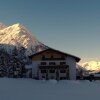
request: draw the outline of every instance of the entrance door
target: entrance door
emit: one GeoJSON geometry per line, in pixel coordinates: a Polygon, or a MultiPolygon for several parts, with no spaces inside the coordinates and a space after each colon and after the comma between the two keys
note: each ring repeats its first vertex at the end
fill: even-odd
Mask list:
{"type": "Polygon", "coordinates": [[[59,71],[57,69],[56,74],[56,80],[59,80],[59,71]]]}

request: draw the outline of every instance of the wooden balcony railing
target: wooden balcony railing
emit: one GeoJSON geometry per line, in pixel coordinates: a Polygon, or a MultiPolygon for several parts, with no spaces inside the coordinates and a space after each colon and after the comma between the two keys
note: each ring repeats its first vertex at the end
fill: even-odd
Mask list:
{"type": "Polygon", "coordinates": [[[56,69],[65,68],[65,69],[69,67],[68,65],[44,65],[46,66],[42,65],[39,65],[39,68],[42,69],[56,69]]]}
{"type": "Polygon", "coordinates": [[[42,60],[65,60],[65,58],[42,58],[42,60]]]}

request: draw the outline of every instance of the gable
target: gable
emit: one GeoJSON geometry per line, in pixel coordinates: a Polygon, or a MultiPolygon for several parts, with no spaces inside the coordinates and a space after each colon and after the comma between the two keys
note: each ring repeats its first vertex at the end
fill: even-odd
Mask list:
{"type": "Polygon", "coordinates": [[[66,56],[63,54],[53,50],[47,49],[49,50],[45,50],[45,51],[33,56],[32,55],[32,60],[36,61],[39,60],[43,59],[43,57],[46,59],[50,58],[55,59],[64,59],[66,56]]]}

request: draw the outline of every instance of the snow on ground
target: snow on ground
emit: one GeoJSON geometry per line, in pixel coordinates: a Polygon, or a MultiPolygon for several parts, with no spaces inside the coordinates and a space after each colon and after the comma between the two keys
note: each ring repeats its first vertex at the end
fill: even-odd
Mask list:
{"type": "Polygon", "coordinates": [[[100,99],[100,81],[91,82],[87,81],[61,81],[57,82],[56,80],[52,80],[46,81],[44,80],[40,81],[42,80],[25,79],[18,79],[4,78],[0,78],[0,100],[95,100],[100,99]]]}

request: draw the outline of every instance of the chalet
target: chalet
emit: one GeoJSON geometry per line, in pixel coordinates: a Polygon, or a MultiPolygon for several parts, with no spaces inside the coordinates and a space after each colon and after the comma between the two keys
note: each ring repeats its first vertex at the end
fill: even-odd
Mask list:
{"type": "Polygon", "coordinates": [[[49,48],[45,50],[35,54],[31,55],[30,57],[32,61],[32,78],[36,78],[41,80],[42,79],[53,79],[62,80],[67,79],[72,80],[76,80],[76,63],[80,61],[80,58],[66,53],[50,48],[49,48]]]}

